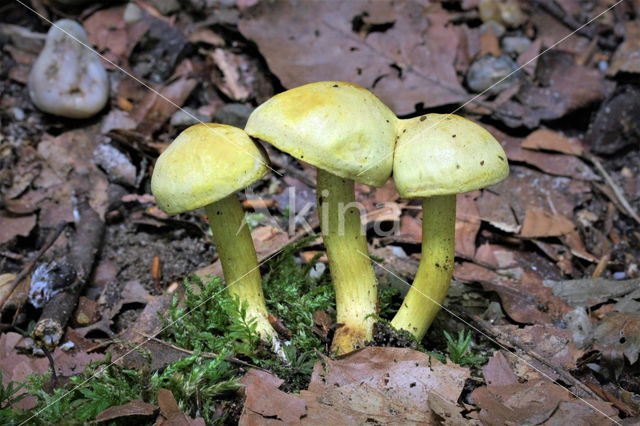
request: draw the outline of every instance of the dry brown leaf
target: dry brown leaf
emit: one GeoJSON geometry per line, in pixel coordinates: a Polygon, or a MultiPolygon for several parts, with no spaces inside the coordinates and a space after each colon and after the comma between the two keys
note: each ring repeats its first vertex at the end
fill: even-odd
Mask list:
{"type": "Polygon", "coordinates": [[[169,78],[169,82],[156,90],[163,96],[158,96],[156,93],[147,91],[147,97],[153,100],[148,109],[135,114],[136,119],[139,123],[137,130],[142,133],[147,134],[151,134],[161,127],[186,100],[197,85],[198,81],[192,74],[192,66],[190,60],[186,60],[178,66],[174,74],[169,78]]]}
{"type": "MultiPolygon", "coordinates": [[[[128,57],[130,52],[126,24],[123,18],[124,10],[124,6],[120,6],[113,8],[99,10],[84,21],[83,25],[86,31],[91,44],[96,47],[97,51],[116,64],[126,66],[128,63],[128,57]]],[[[110,64],[103,62],[106,67],[113,68],[110,64]]]]}
{"type": "Polygon", "coordinates": [[[277,388],[284,382],[282,380],[267,372],[253,369],[248,371],[245,375],[239,382],[245,386],[246,399],[244,405],[242,415],[239,421],[239,425],[247,425],[268,424],[266,418],[271,419],[276,419],[287,424],[298,423],[305,414],[306,408],[305,400],[299,396],[285,393],[277,388]]]}
{"type": "Polygon", "coordinates": [[[589,198],[591,191],[591,186],[579,181],[574,181],[565,177],[553,177],[540,172],[523,167],[512,165],[509,178],[502,182],[491,187],[491,191],[500,195],[508,201],[519,223],[523,222],[527,210],[530,206],[540,208],[549,211],[554,211],[566,217],[572,217],[575,207],[589,198]],[[537,185],[531,185],[534,181],[537,185]]]}
{"type": "Polygon", "coordinates": [[[589,106],[602,100],[611,86],[605,81],[602,73],[598,69],[576,65],[573,55],[554,49],[539,57],[535,76],[536,84],[523,84],[514,100],[502,103],[498,108],[498,116],[507,125],[511,127],[518,127],[523,125],[529,128],[536,128],[541,121],[558,119],[576,110],[589,106]]]}
{"type": "Polygon", "coordinates": [[[0,244],[3,244],[18,236],[22,236],[25,237],[29,235],[36,223],[36,215],[18,216],[9,216],[4,210],[0,210],[0,244]]]}
{"type": "Polygon", "coordinates": [[[617,412],[610,404],[597,400],[578,400],[560,386],[545,380],[533,380],[527,383],[502,386],[489,386],[476,388],[473,392],[471,397],[475,403],[482,407],[480,418],[485,425],[523,424],[601,424],[608,420],[607,416],[614,417],[618,422],[617,412]],[[592,406],[596,407],[600,411],[595,411],[592,406]]]}
{"type": "Polygon", "coordinates": [[[480,217],[476,206],[475,199],[480,193],[474,190],[474,192],[457,195],[456,223],[455,224],[455,251],[456,255],[467,259],[473,259],[476,249],[475,244],[477,232],[479,231],[481,223],[480,217]]]}
{"type": "Polygon", "coordinates": [[[607,72],[608,75],[613,76],[620,72],[632,73],[636,74],[640,73],[640,24],[636,21],[630,21],[626,23],[625,32],[625,39],[618,47],[611,60],[611,65],[607,72]]]}
{"type": "Polygon", "coordinates": [[[153,415],[159,407],[153,404],[149,404],[139,400],[133,400],[123,405],[110,407],[100,413],[96,418],[96,422],[106,422],[115,420],[126,421],[132,421],[141,417],[149,417],[153,415]]]}
{"type": "Polygon", "coordinates": [[[510,233],[515,233],[519,232],[520,228],[509,203],[507,199],[490,191],[483,191],[481,196],[475,201],[480,219],[503,231],[510,233]]]}
{"type": "Polygon", "coordinates": [[[342,2],[300,2],[295,4],[281,0],[267,3],[261,2],[256,6],[245,11],[245,17],[240,20],[239,29],[245,37],[255,41],[273,73],[277,75],[284,86],[290,88],[319,80],[343,80],[353,82],[370,89],[399,115],[413,113],[419,103],[425,108],[464,101],[469,97],[460,84],[456,75],[454,64],[459,33],[448,23],[449,17],[436,2],[426,6],[413,1],[396,3],[371,0],[361,0],[342,2]]]}
{"type": "Polygon", "coordinates": [[[630,364],[634,364],[638,359],[640,351],[640,314],[636,313],[629,314],[617,312],[612,312],[605,316],[599,323],[594,332],[596,343],[593,348],[601,351],[605,357],[612,362],[625,364],[621,354],[626,356],[630,364]]]}
{"type": "Polygon", "coordinates": [[[552,213],[537,207],[529,207],[526,212],[520,235],[526,238],[558,236],[567,234],[574,230],[575,226],[571,220],[563,215],[552,213]]]}
{"type": "Polygon", "coordinates": [[[551,363],[566,369],[575,368],[577,360],[584,355],[585,351],[577,347],[573,340],[571,332],[566,329],[559,328],[552,324],[537,324],[535,325],[522,327],[515,325],[508,325],[496,326],[500,331],[511,338],[519,344],[535,353],[551,363]]]}
{"type": "Polygon", "coordinates": [[[500,386],[512,385],[518,383],[518,379],[511,368],[507,360],[504,356],[501,351],[496,351],[485,366],[483,366],[482,371],[487,385],[500,386]]]}
{"type": "Polygon", "coordinates": [[[360,424],[371,422],[405,424],[413,422],[429,422],[432,414],[427,408],[430,394],[437,394],[442,400],[455,405],[466,380],[469,376],[469,370],[451,363],[443,364],[426,354],[405,348],[368,347],[339,360],[324,359],[324,366],[320,363],[316,364],[308,390],[300,392],[308,406],[306,421],[310,424],[315,424],[320,421],[330,424],[340,418],[340,424],[360,424]]]}
{"type": "Polygon", "coordinates": [[[454,279],[465,282],[479,282],[485,290],[497,292],[501,299],[503,308],[512,319],[520,323],[548,324],[555,320],[561,319],[565,313],[569,312],[572,308],[561,299],[553,294],[550,288],[544,286],[540,278],[530,265],[526,271],[520,270],[519,280],[512,279],[499,275],[487,268],[468,262],[464,262],[454,268],[454,279]]]}
{"type": "Polygon", "coordinates": [[[521,147],[534,150],[543,150],[554,151],[572,155],[581,155],[583,152],[583,148],[579,140],[575,138],[569,138],[557,132],[547,129],[542,128],[530,133],[522,142],[521,147]]]}
{"type": "Polygon", "coordinates": [[[600,180],[600,177],[592,171],[590,167],[580,159],[570,155],[556,154],[523,149],[521,142],[517,138],[509,137],[499,132],[495,132],[490,127],[490,130],[501,143],[509,160],[512,161],[524,162],[552,175],[569,177],[582,180],[600,180]]]}

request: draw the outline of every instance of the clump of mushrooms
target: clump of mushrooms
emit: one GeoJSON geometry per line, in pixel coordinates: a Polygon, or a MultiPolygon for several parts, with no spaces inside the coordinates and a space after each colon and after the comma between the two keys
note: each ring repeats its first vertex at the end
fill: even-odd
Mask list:
{"type": "Polygon", "coordinates": [[[156,162],[152,178],[151,189],[159,207],[168,214],[176,214],[204,207],[206,212],[222,266],[226,285],[230,294],[239,298],[240,303],[247,302],[247,319],[255,319],[258,332],[262,339],[272,344],[273,351],[285,358],[277,333],[269,322],[262,287],[262,282],[256,252],[250,232],[244,221],[244,212],[236,193],[262,178],[268,171],[269,158],[242,129],[220,124],[198,124],[185,129],[160,156],[156,162]]]}
{"type": "Polygon", "coordinates": [[[509,169],[507,158],[501,146],[489,132],[471,121],[456,115],[429,114],[424,116],[398,121],[398,139],[394,155],[393,176],[399,195],[404,198],[422,198],[423,212],[422,235],[422,257],[411,288],[391,323],[395,328],[408,331],[418,339],[422,339],[443,303],[451,281],[454,263],[455,222],[456,212],[456,194],[468,192],[498,183],[508,177],[509,169]]]}
{"type": "Polygon", "coordinates": [[[396,125],[397,119],[393,112],[368,90],[353,84],[337,81],[325,81],[305,85],[280,93],[258,107],[251,115],[245,128],[248,134],[264,141],[317,168],[317,201],[322,233],[336,295],[337,320],[342,326],[336,330],[331,349],[340,355],[364,346],[365,341],[371,340],[377,297],[377,282],[370,260],[360,253],[368,254],[368,247],[355,200],[354,181],[373,186],[382,186],[391,174],[396,125]]]}

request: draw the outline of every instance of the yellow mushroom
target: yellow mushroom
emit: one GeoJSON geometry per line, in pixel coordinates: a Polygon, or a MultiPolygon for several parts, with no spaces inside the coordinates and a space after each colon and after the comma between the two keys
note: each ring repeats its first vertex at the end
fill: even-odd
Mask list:
{"type": "Polygon", "coordinates": [[[264,141],[317,168],[317,190],[318,210],[332,278],[336,294],[337,322],[343,324],[336,332],[331,349],[342,355],[363,346],[365,341],[371,340],[377,297],[377,283],[370,260],[362,254],[368,254],[368,247],[355,200],[354,181],[374,186],[382,186],[391,174],[397,117],[382,102],[369,91],[357,85],[338,81],[323,81],[302,86],[278,94],[257,108],[251,115],[245,128],[248,134],[264,141]]]}
{"type": "Polygon", "coordinates": [[[255,250],[249,229],[244,222],[244,212],[236,193],[262,178],[267,173],[269,160],[264,153],[242,129],[220,124],[198,124],[185,129],[160,156],[156,162],[152,178],[151,189],[159,207],[168,214],[176,214],[204,207],[207,215],[222,266],[229,293],[238,296],[241,303],[246,301],[248,305],[247,314],[250,319],[256,318],[258,335],[273,345],[273,350],[283,356],[277,334],[269,322],[262,287],[262,282],[255,250]]]}
{"type": "Polygon", "coordinates": [[[417,338],[422,339],[435,317],[446,296],[452,277],[454,262],[456,201],[456,194],[468,192],[498,183],[508,177],[509,169],[507,158],[501,146],[488,131],[467,119],[454,115],[429,114],[424,116],[398,121],[398,139],[394,156],[393,175],[399,195],[404,198],[423,198],[422,255],[419,267],[412,286],[391,323],[395,328],[407,330],[417,338]]]}

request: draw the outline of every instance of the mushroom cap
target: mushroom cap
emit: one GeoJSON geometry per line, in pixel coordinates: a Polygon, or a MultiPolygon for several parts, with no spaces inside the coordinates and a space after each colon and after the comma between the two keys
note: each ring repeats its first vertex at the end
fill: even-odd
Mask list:
{"type": "Polygon", "coordinates": [[[217,201],[250,185],[265,175],[268,170],[268,157],[243,130],[232,126],[217,124],[197,124],[183,131],[158,158],[155,165],[151,183],[151,189],[159,207],[168,214],[175,214],[196,209],[217,201]]]}
{"type": "Polygon", "coordinates": [[[495,184],[505,179],[509,172],[507,157],[502,147],[489,132],[477,124],[460,116],[448,114],[428,114],[424,116],[403,120],[398,123],[398,135],[393,170],[394,180],[400,196],[407,198],[429,197],[435,195],[448,195],[467,192],[495,184]]]}
{"type": "Polygon", "coordinates": [[[393,112],[369,91],[357,85],[338,81],[324,81],[305,85],[280,93],[261,105],[250,115],[245,129],[249,135],[263,140],[307,163],[341,177],[355,180],[368,185],[382,186],[391,175],[397,118],[393,112]]]}

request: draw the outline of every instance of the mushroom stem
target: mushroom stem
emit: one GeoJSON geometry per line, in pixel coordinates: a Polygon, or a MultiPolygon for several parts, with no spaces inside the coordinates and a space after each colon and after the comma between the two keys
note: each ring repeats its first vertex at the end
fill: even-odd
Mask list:
{"type": "Polygon", "coordinates": [[[205,207],[206,212],[220,259],[228,292],[232,296],[238,295],[240,303],[247,302],[247,319],[256,318],[257,330],[261,338],[273,345],[274,351],[278,352],[279,346],[278,336],[268,320],[268,314],[262,288],[262,282],[256,253],[251,234],[244,220],[244,212],[236,194],[235,193],[210,204],[205,207]]]}
{"type": "Polygon", "coordinates": [[[423,199],[422,248],[422,255],[418,270],[414,279],[412,286],[391,323],[393,327],[408,331],[419,340],[423,338],[445,299],[452,277],[454,262],[455,238],[456,194],[427,197],[423,199]]]}
{"type": "Polygon", "coordinates": [[[319,168],[317,174],[318,213],[321,225],[322,234],[327,253],[331,275],[336,295],[337,322],[344,325],[337,329],[332,344],[332,351],[342,354],[347,353],[364,346],[365,341],[372,339],[372,335],[374,319],[371,315],[376,313],[377,285],[375,274],[368,256],[368,248],[355,198],[354,181],[336,176],[319,168]]]}

